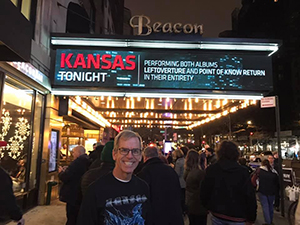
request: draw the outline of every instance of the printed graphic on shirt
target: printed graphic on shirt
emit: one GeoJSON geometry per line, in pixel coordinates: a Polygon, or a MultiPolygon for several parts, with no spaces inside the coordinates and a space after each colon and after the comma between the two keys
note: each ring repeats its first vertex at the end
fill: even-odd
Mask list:
{"type": "Polygon", "coordinates": [[[129,197],[127,196],[118,197],[114,199],[109,199],[106,201],[105,224],[108,225],[120,225],[124,224],[129,225],[144,225],[145,221],[145,220],[142,216],[142,203],[144,203],[147,199],[148,198],[144,195],[137,195],[135,196],[133,195],[129,197]]]}

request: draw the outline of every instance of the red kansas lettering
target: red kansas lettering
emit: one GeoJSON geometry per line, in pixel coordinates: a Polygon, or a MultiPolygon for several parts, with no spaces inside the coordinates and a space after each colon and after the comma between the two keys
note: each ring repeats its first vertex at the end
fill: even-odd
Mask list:
{"type": "Polygon", "coordinates": [[[126,56],[125,60],[127,64],[131,65],[130,66],[126,66],[125,69],[128,70],[134,70],[136,67],[136,62],[134,61],[136,58],[136,56],[134,55],[130,55],[126,56]]]}
{"type": "Polygon", "coordinates": [[[69,53],[66,58],[66,54],[64,53],[62,53],[61,56],[61,63],[60,67],[63,68],[65,68],[65,65],[66,63],[68,68],[72,68],[72,63],[71,65],[70,60],[73,55],[73,53],[69,53]]]}
{"type": "Polygon", "coordinates": [[[73,68],[78,68],[76,67],[81,66],[82,68],[86,68],[86,64],[83,54],[78,54],[75,61],[73,68]]]}
{"type": "Polygon", "coordinates": [[[96,56],[96,60],[93,54],[88,54],[87,63],[87,68],[90,69],[91,67],[91,65],[92,63],[95,69],[99,69],[100,67],[100,56],[98,53],[96,56]]]}
{"type": "Polygon", "coordinates": [[[116,55],[115,60],[114,58],[114,62],[112,68],[113,69],[117,68],[115,67],[120,67],[122,71],[124,69],[124,65],[123,60],[121,55],[116,55]]]}
{"type": "Polygon", "coordinates": [[[102,62],[106,64],[107,65],[102,65],[102,67],[100,68],[105,69],[110,69],[112,65],[110,61],[106,59],[110,59],[113,57],[111,55],[105,54],[102,56],[102,62]]]}

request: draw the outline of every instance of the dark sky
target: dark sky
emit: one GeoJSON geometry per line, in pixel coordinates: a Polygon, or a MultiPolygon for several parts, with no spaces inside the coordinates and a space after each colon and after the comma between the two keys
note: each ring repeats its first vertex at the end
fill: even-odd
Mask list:
{"type": "Polygon", "coordinates": [[[204,33],[203,37],[218,37],[218,34],[222,31],[231,29],[231,13],[236,7],[240,8],[241,4],[241,0],[151,0],[147,1],[143,0],[125,0],[125,7],[129,8],[133,15],[145,15],[151,18],[151,24],[158,21],[163,23],[168,22],[174,23],[179,22],[183,24],[189,23],[196,24],[203,24],[204,28],[204,33]]]}

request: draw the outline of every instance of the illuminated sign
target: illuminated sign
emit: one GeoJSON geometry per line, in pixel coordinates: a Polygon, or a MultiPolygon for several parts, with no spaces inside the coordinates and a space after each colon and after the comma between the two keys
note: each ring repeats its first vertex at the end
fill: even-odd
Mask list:
{"type": "Polygon", "coordinates": [[[54,82],[54,86],[100,87],[112,88],[119,87],[174,89],[216,90],[241,91],[268,91],[272,89],[272,79],[271,58],[264,55],[257,54],[235,53],[205,53],[193,52],[139,51],[118,51],[86,50],[58,49],[56,55],[56,60],[54,82]]]}
{"type": "Polygon", "coordinates": [[[50,81],[49,83],[49,78],[47,77],[41,72],[29,63],[21,62],[6,62],[10,65],[18,70],[32,79],[43,86],[49,90],[51,90],[50,81]]]}
{"type": "Polygon", "coordinates": [[[193,24],[187,24],[177,23],[173,24],[169,22],[167,23],[156,22],[151,25],[150,26],[151,21],[149,17],[142,15],[135,15],[137,16],[133,16],[130,20],[130,24],[132,28],[137,28],[137,35],[146,36],[151,34],[152,32],[157,33],[161,32],[166,33],[181,33],[190,34],[194,33],[195,34],[199,33],[201,36],[203,33],[203,25],[193,24]],[[142,32],[145,30],[146,28],[146,32],[142,32]]]}

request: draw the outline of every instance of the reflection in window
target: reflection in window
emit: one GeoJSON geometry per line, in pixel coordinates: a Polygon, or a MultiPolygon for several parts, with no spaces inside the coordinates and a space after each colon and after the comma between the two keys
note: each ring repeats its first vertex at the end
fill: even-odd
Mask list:
{"type": "Polygon", "coordinates": [[[13,188],[15,192],[23,192],[25,187],[25,183],[28,147],[29,147],[29,141],[31,117],[31,106],[34,92],[21,84],[8,79],[5,83],[3,94],[3,106],[1,114],[0,127],[0,140],[3,140],[7,142],[7,146],[0,149],[1,166],[13,177],[13,188]]]}

